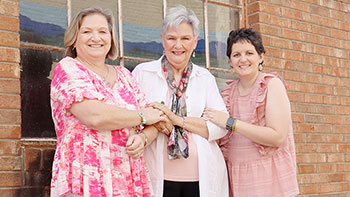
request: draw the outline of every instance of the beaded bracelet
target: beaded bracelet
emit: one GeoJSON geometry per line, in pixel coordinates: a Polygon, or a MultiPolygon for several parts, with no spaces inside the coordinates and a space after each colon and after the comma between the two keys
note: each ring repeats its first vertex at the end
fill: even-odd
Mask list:
{"type": "Polygon", "coordinates": [[[133,127],[136,133],[141,133],[144,128],[144,126],[146,123],[146,119],[143,113],[141,112],[138,113],[138,114],[141,119],[141,123],[140,124],[133,127]]]}

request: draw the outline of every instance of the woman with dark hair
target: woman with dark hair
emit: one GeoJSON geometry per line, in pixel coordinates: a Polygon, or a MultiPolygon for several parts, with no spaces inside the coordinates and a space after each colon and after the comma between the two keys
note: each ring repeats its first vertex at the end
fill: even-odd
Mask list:
{"type": "Polygon", "coordinates": [[[242,29],[231,31],[227,40],[227,54],[231,66],[234,72],[239,76],[238,80],[229,81],[227,86],[222,92],[223,97],[229,114],[211,109],[205,109],[204,117],[223,128],[226,128],[229,132],[221,141],[220,145],[226,161],[229,174],[230,190],[230,197],[237,196],[251,197],[255,196],[284,197],[296,196],[299,193],[296,175],[296,161],[290,105],[286,89],[287,85],[285,81],[275,73],[262,73],[264,56],[265,51],[260,34],[256,30],[243,28],[242,29]]]}

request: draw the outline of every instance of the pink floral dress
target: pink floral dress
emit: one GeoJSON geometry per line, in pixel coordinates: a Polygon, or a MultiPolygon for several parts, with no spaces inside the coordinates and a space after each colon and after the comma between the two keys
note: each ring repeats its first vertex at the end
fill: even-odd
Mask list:
{"type": "MultiPolygon", "coordinates": [[[[295,196],[299,193],[296,172],[296,159],[292,123],[291,125],[285,142],[278,148],[264,146],[256,143],[236,132],[232,136],[226,135],[220,142],[220,146],[223,152],[227,165],[229,177],[230,189],[230,197],[290,197],[295,196]]],[[[264,72],[257,81],[250,94],[241,96],[238,91],[237,80],[228,82],[228,86],[222,91],[222,95],[227,107],[230,116],[242,121],[252,124],[262,126],[266,126],[265,109],[267,90],[267,86],[270,79],[280,77],[275,73],[268,74],[264,72]]],[[[284,80],[280,78],[286,87],[287,85],[284,80]]]]}
{"type": "Polygon", "coordinates": [[[85,99],[97,99],[107,104],[133,110],[138,109],[146,104],[145,96],[140,90],[136,81],[128,70],[121,66],[114,66],[117,73],[117,79],[113,87],[108,86],[104,80],[72,58],[66,57],[59,62],[56,66],[53,73],[51,85],[51,104],[53,117],[57,138],[57,146],[53,164],[51,187],[51,196],[65,196],[67,192],[78,194],[84,196],[102,197],[127,196],[151,196],[152,190],[151,191],[150,181],[143,157],[137,160],[132,158],[127,154],[125,146],[130,132],[133,128],[127,128],[115,130],[99,131],[89,128],[81,122],[73,115],[68,110],[73,103],[82,101],[85,99]]]}

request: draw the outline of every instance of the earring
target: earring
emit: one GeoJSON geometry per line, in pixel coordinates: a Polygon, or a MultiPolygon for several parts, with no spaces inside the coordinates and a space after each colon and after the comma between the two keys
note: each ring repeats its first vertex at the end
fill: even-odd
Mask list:
{"type": "Polygon", "coordinates": [[[193,51],[192,56],[194,59],[195,55],[195,51],[193,51]]]}
{"type": "Polygon", "coordinates": [[[258,70],[261,71],[263,70],[263,62],[264,61],[260,62],[258,66],[258,70]]]}

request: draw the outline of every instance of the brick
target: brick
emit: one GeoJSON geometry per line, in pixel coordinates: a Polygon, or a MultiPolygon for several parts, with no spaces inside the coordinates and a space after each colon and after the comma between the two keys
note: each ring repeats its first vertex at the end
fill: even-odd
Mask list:
{"type": "Polygon", "coordinates": [[[270,4],[261,3],[260,8],[261,10],[259,11],[264,12],[274,15],[281,16],[281,7],[279,6],[274,5],[270,4]]]}
{"type": "Polygon", "coordinates": [[[322,35],[326,36],[330,36],[330,29],[327,27],[317,25],[313,24],[311,24],[311,32],[314,34],[322,35]]]}
{"type": "Polygon", "coordinates": [[[27,148],[25,151],[25,169],[28,171],[38,171],[40,169],[41,159],[41,151],[42,150],[38,149],[27,148]]]}
{"type": "Polygon", "coordinates": [[[20,77],[20,68],[19,64],[14,64],[4,63],[0,62],[0,77],[13,78],[19,79],[20,77]]]}
{"type": "Polygon", "coordinates": [[[315,173],[316,171],[316,165],[314,164],[301,164],[299,165],[298,166],[298,173],[301,174],[306,174],[315,173]]]}
{"type": "Polygon", "coordinates": [[[317,83],[314,87],[314,93],[325,94],[331,94],[333,93],[332,88],[331,86],[327,85],[317,85],[317,83]]]}
{"type": "Polygon", "coordinates": [[[343,136],[341,135],[336,135],[338,134],[334,135],[331,134],[327,135],[327,137],[326,142],[333,143],[343,143],[343,136]]]}
{"type": "Polygon", "coordinates": [[[305,32],[310,32],[311,30],[311,24],[303,22],[292,20],[291,22],[291,26],[289,26],[293,29],[305,32]]]}
{"type": "Polygon", "coordinates": [[[332,125],[328,124],[316,124],[314,125],[315,131],[315,132],[320,133],[332,133],[332,125]]]}
{"type": "Polygon", "coordinates": [[[320,163],[322,164],[317,164],[318,173],[331,173],[336,172],[336,164],[330,163],[320,163]]]}
{"type": "Polygon", "coordinates": [[[350,134],[350,125],[334,125],[334,132],[340,134],[350,134]]]}
{"type": "Polygon", "coordinates": [[[322,7],[318,5],[310,5],[310,13],[311,13],[322,16],[329,17],[330,13],[330,9],[324,8],[326,7],[322,7]]]}
{"type": "Polygon", "coordinates": [[[288,29],[282,29],[281,33],[282,37],[289,39],[296,40],[302,40],[303,37],[301,36],[303,36],[301,32],[299,31],[288,29]]]}
{"type": "Polygon", "coordinates": [[[299,185],[303,185],[311,183],[310,182],[310,175],[308,174],[297,174],[297,183],[298,181],[299,185]]]}
{"type": "Polygon", "coordinates": [[[349,28],[350,24],[349,22],[341,21],[340,20],[339,25],[341,27],[338,27],[342,30],[346,31],[350,31],[350,26],[349,28]]]}
{"type": "Polygon", "coordinates": [[[347,32],[345,31],[335,29],[331,29],[330,32],[330,36],[336,38],[343,40],[346,40],[347,38],[347,32]]]}
{"type": "Polygon", "coordinates": [[[336,19],[340,21],[345,21],[346,14],[345,13],[338,10],[334,10],[330,9],[330,17],[336,19]]]}
{"type": "Polygon", "coordinates": [[[340,182],[345,181],[345,175],[343,174],[330,174],[329,177],[330,178],[330,182],[340,182]]]}
{"type": "Polygon", "coordinates": [[[299,186],[300,194],[316,194],[318,193],[318,189],[317,184],[313,184],[309,185],[301,185],[299,186]]]}
{"type": "Polygon", "coordinates": [[[19,32],[20,27],[20,23],[18,18],[16,17],[4,16],[0,16],[0,21],[1,21],[0,25],[0,29],[3,30],[15,32],[19,32]]]}
{"type": "Polygon", "coordinates": [[[20,145],[19,141],[15,140],[0,140],[0,155],[19,155],[20,153],[20,145]]]}
{"type": "Polygon", "coordinates": [[[342,153],[327,153],[326,156],[327,157],[327,161],[328,163],[337,162],[344,162],[345,160],[344,154],[342,153]]]}
{"type": "Polygon", "coordinates": [[[304,123],[300,124],[297,124],[296,127],[296,132],[305,133],[314,133],[315,130],[314,125],[315,124],[309,124],[304,123]]]}
{"type": "Polygon", "coordinates": [[[301,61],[303,60],[303,56],[301,52],[292,50],[285,49],[281,51],[283,51],[283,53],[282,57],[288,60],[292,60],[301,61]]]}
{"type": "Polygon", "coordinates": [[[314,50],[315,45],[311,44],[298,41],[292,41],[292,49],[302,52],[305,52],[312,53],[314,50]]]}
{"type": "Polygon", "coordinates": [[[19,16],[19,2],[17,2],[6,0],[1,0],[0,3],[0,14],[2,15],[15,16],[19,16]]]}
{"type": "Polygon", "coordinates": [[[322,193],[336,192],[337,190],[337,184],[331,183],[327,183],[325,184],[319,184],[318,187],[319,192],[322,193]]]}
{"type": "MultiPolygon", "coordinates": [[[[332,47],[339,47],[341,42],[342,41],[333,37],[324,37],[323,40],[323,45],[324,45],[332,47]]],[[[333,65],[335,64],[331,64],[329,65],[333,65]]],[[[335,60],[339,61],[338,59],[335,60]]]]}
{"type": "Polygon", "coordinates": [[[340,98],[336,96],[323,96],[324,98],[323,97],[324,104],[326,104],[339,105],[340,103],[340,98]]]}
{"type": "Polygon", "coordinates": [[[22,161],[21,157],[11,156],[0,156],[0,171],[12,171],[21,170],[22,165],[22,161]]]}
{"type": "Polygon", "coordinates": [[[300,10],[304,12],[310,12],[310,4],[297,0],[290,0],[289,3],[288,7],[298,10],[300,10]]]}
{"type": "Polygon", "coordinates": [[[310,153],[315,152],[317,151],[317,147],[316,144],[296,144],[296,151],[299,153],[310,153]]]}
{"type": "Polygon", "coordinates": [[[305,121],[304,114],[293,113],[292,115],[292,119],[294,123],[303,123],[305,121]]]}
{"type": "Polygon", "coordinates": [[[265,47],[266,53],[266,55],[268,55],[272,57],[282,57],[282,53],[280,49],[275,48],[265,47]]]}
{"type": "Polygon", "coordinates": [[[332,124],[341,124],[342,120],[338,117],[340,116],[335,116],[329,115],[331,116],[325,116],[325,123],[332,124]]]}
{"type": "Polygon", "coordinates": [[[323,96],[321,95],[309,94],[305,94],[305,102],[310,103],[323,103],[323,96]]]}
{"type": "Polygon", "coordinates": [[[325,41],[323,41],[323,36],[312,34],[313,33],[301,32],[303,33],[299,33],[302,34],[299,36],[303,38],[299,39],[300,40],[304,40],[308,42],[317,44],[321,44],[325,41]]]}
{"type": "Polygon", "coordinates": [[[276,37],[272,37],[270,38],[271,46],[279,48],[284,48],[291,49],[292,47],[292,42],[290,40],[277,38],[276,37]]]}
{"type": "Polygon", "coordinates": [[[291,102],[303,102],[305,101],[304,94],[300,93],[293,92],[289,92],[288,95],[291,102]]]}
{"type": "Polygon", "coordinates": [[[306,163],[313,163],[322,162],[326,162],[326,155],[322,153],[303,153],[301,154],[299,152],[296,156],[298,165],[299,164],[306,163]]]}
{"type": "Polygon", "coordinates": [[[16,63],[19,63],[20,59],[19,49],[12,48],[8,48],[0,47],[0,61],[16,63]]]}
{"type": "Polygon", "coordinates": [[[261,10],[260,6],[261,8],[261,3],[259,2],[255,2],[251,4],[248,4],[247,9],[248,16],[249,15],[260,11],[261,10]]]}
{"type": "Polygon", "coordinates": [[[0,192],[1,196],[6,197],[16,197],[20,196],[20,190],[17,188],[13,189],[5,188],[0,188],[0,192]]]}
{"type": "Polygon", "coordinates": [[[20,124],[21,117],[20,115],[20,111],[18,110],[14,110],[0,109],[0,124],[6,124],[15,125],[20,124]]]}
{"type": "Polygon", "coordinates": [[[16,47],[19,48],[19,35],[18,33],[8,32],[1,32],[0,30],[0,46],[16,47]]]}
{"type": "MultiPolygon", "coordinates": [[[[255,29],[258,29],[261,33],[262,34],[274,36],[281,36],[281,29],[278,27],[262,24],[257,24],[255,29]]],[[[269,51],[267,50],[266,50],[267,52],[269,51]]]]}
{"type": "MultiPolygon", "coordinates": [[[[346,152],[350,153],[350,144],[341,144],[337,145],[337,152],[341,152],[342,153],[346,152]]],[[[350,134],[350,129],[349,132],[350,134]]]]}
{"type": "Polygon", "coordinates": [[[310,54],[304,53],[303,56],[303,61],[307,63],[311,63],[322,64],[324,63],[324,57],[314,54],[310,54]]]}
{"type": "Polygon", "coordinates": [[[21,127],[19,126],[6,126],[0,125],[0,139],[20,139],[21,137],[21,127]]]}
{"type": "Polygon", "coordinates": [[[350,183],[348,182],[346,183],[339,183],[338,186],[339,187],[338,191],[350,191],[350,183]]]}
{"type": "Polygon", "coordinates": [[[285,17],[293,19],[300,20],[302,19],[302,13],[301,11],[288,8],[282,7],[281,10],[281,14],[284,18],[285,17]]]}
{"type": "Polygon", "coordinates": [[[20,96],[18,95],[1,95],[0,93],[0,108],[13,109],[20,109],[21,104],[20,101],[20,96]]]}
{"type": "Polygon", "coordinates": [[[276,26],[283,27],[287,28],[291,26],[292,21],[291,20],[286,18],[282,18],[278,16],[274,16],[273,15],[269,16],[270,20],[270,24],[276,26]]]}
{"type": "MultiPolygon", "coordinates": [[[[248,16],[248,20],[250,24],[259,23],[264,23],[269,24],[270,18],[269,18],[270,16],[264,13],[256,13],[248,16]]],[[[266,44],[265,41],[264,43],[266,44]]]]}
{"type": "Polygon", "coordinates": [[[21,186],[22,184],[22,176],[21,172],[0,172],[0,187],[8,187],[21,186]]]}
{"type": "Polygon", "coordinates": [[[306,134],[300,133],[294,133],[294,139],[296,143],[305,143],[306,141],[306,134]]]}
{"type": "Polygon", "coordinates": [[[331,51],[329,47],[319,46],[318,47],[314,47],[314,53],[319,55],[330,56],[331,51]]]}
{"type": "MultiPolygon", "coordinates": [[[[13,93],[18,94],[21,92],[21,88],[20,84],[21,85],[19,80],[7,79],[0,79],[0,93],[13,93]]],[[[3,96],[5,96],[4,94],[3,96]]]]}
{"type": "Polygon", "coordinates": [[[305,122],[310,123],[324,123],[324,117],[321,115],[317,115],[311,114],[313,115],[306,114],[305,117],[305,122]]]}
{"type": "Polygon", "coordinates": [[[305,113],[312,113],[314,109],[314,107],[309,104],[299,103],[297,103],[296,106],[296,112],[305,113]]]}
{"type": "Polygon", "coordinates": [[[310,179],[310,183],[328,183],[329,181],[329,175],[327,174],[311,174],[310,179]]]}
{"type": "Polygon", "coordinates": [[[327,135],[323,134],[309,134],[307,137],[307,142],[314,143],[321,143],[326,141],[327,135]]]}

